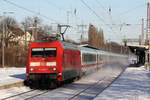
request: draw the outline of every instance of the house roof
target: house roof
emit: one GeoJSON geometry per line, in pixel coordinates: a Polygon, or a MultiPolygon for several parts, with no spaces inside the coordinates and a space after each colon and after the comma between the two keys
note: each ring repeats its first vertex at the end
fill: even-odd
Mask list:
{"type": "Polygon", "coordinates": [[[17,35],[18,36],[22,36],[24,33],[22,29],[18,27],[14,27],[10,26],[9,28],[12,32],[13,33],[17,35]]]}

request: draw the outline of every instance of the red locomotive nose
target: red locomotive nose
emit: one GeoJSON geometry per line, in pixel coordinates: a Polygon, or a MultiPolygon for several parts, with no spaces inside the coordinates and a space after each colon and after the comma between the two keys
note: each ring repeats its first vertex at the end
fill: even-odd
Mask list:
{"type": "Polygon", "coordinates": [[[45,58],[42,58],[42,60],[45,60],[45,58]]]}

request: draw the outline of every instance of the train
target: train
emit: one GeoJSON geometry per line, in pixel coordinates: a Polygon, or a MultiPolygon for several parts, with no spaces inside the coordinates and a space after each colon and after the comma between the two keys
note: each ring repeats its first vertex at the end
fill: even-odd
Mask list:
{"type": "Polygon", "coordinates": [[[68,80],[69,80],[82,77],[83,75],[87,75],[95,72],[100,69],[105,65],[107,64],[118,63],[127,63],[128,59],[127,55],[118,54],[101,50],[90,46],[88,45],[77,45],[59,40],[55,41],[44,41],[34,42],[30,43],[30,44],[28,52],[28,56],[26,70],[26,82],[33,85],[34,83],[39,84],[43,83],[50,84],[51,87],[56,87],[58,83],[59,84],[68,80]]]}

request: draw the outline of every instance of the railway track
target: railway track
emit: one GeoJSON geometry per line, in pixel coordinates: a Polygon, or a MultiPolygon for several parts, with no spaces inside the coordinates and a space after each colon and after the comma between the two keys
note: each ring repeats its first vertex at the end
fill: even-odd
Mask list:
{"type": "Polygon", "coordinates": [[[76,99],[82,94],[86,91],[92,88],[102,81],[103,80],[100,80],[94,83],[90,86],[82,90],[67,100],[71,100],[76,99]]]}
{"type": "Polygon", "coordinates": [[[109,76],[99,77],[99,74],[97,78],[95,78],[94,79],[95,75],[85,78],[82,79],[78,81],[74,82],[70,84],[63,85],[62,87],[52,90],[40,90],[34,89],[20,93],[17,94],[12,96],[7,97],[1,100],[4,100],[36,100],[41,100],[41,98],[45,100],[52,100],[57,99],[62,100],[86,100],[84,99],[92,100],[96,97],[107,87],[108,87],[119,74],[119,73],[115,75],[114,73],[111,73],[109,76]]]}
{"type": "Polygon", "coordinates": [[[44,91],[40,93],[33,96],[29,97],[23,100],[28,100],[35,97],[39,96],[48,92],[50,92],[48,90],[46,91],[44,91]]]}
{"type": "MultiPolygon", "coordinates": [[[[37,90],[33,89],[28,91],[20,93],[19,93],[15,95],[7,97],[3,99],[0,100],[15,100],[20,99],[25,100],[36,99],[36,97],[37,97],[44,94],[48,93],[48,94],[52,91],[50,90],[37,90]]],[[[88,86],[77,91],[70,97],[69,96],[67,100],[71,100],[75,99],[80,98],[80,96],[88,90],[93,89],[93,87],[97,86],[100,82],[101,84],[101,80],[98,81],[93,83],[88,86]]],[[[57,89],[54,91],[58,92],[57,89]]],[[[63,87],[65,88],[66,87],[67,89],[67,86],[63,87]]],[[[49,99],[51,99],[50,97],[49,99]]]]}
{"type": "MultiPolygon", "coordinates": [[[[104,87],[100,87],[99,88],[100,84],[103,86],[105,85],[102,85],[103,84],[102,80],[98,80],[100,81],[97,81],[91,84],[86,87],[84,87],[78,90],[75,90],[74,94],[73,94],[68,97],[66,96],[65,100],[77,100],[87,98],[91,99],[95,98],[98,94],[104,90],[104,87]],[[95,95],[85,96],[87,94],[88,95],[93,93],[93,91],[95,91],[96,89],[99,91],[94,92],[94,94],[95,95]],[[87,92],[89,91],[92,91],[91,93],[87,92]]],[[[34,100],[38,100],[41,98],[37,96],[40,96],[38,95],[32,97],[24,100],[34,99],[32,100],[36,99],[34,100]]],[[[59,88],[58,91],[56,90],[55,93],[56,91],[56,95],[57,93],[58,92],[59,92],[59,88]]],[[[50,93],[48,93],[50,91],[46,92],[47,93],[49,94],[46,95],[50,95],[50,93]]],[[[49,100],[50,100],[54,97],[51,98],[50,96],[49,100]]],[[[68,88],[67,85],[66,88],[68,88]]],[[[45,94],[44,92],[43,94],[45,94]]]]}
{"type": "Polygon", "coordinates": [[[28,91],[16,94],[2,99],[0,100],[6,100],[14,97],[19,96],[23,94],[25,94],[33,91],[35,90],[32,90],[28,91]]]}
{"type": "Polygon", "coordinates": [[[50,90],[44,90],[42,91],[40,90],[33,89],[25,92],[24,92],[13,95],[2,99],[0,100],[17,100],[18,99],[27,100],[34,97],[41,95],[48,92],[50,90]]]}

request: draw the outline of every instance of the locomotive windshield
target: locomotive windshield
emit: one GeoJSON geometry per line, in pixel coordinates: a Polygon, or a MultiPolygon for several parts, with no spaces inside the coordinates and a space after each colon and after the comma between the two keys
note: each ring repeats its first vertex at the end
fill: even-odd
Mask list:
{"type": "Polygon", "coordinates": [[[31,53],[31,57],[56,57],[56,48],[32,48],[31,53]]]}

